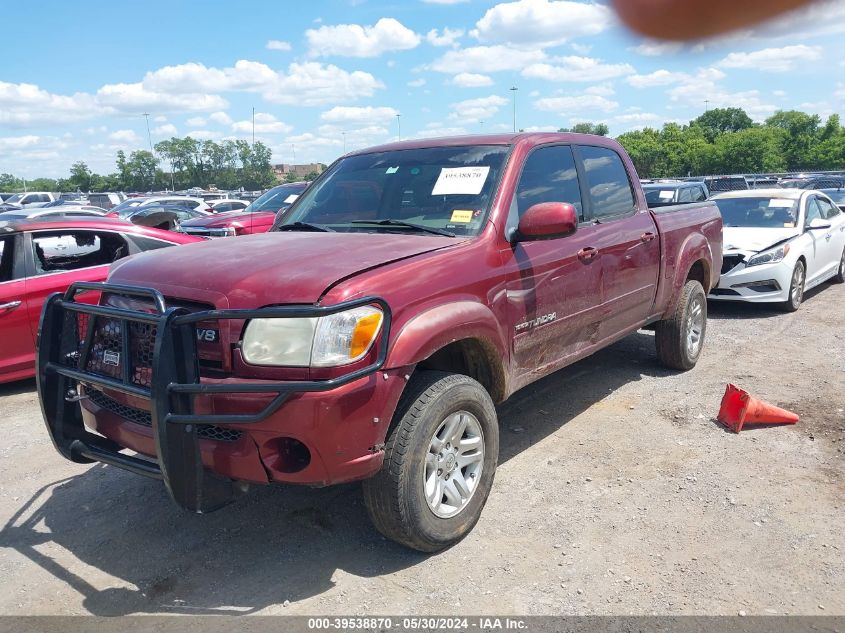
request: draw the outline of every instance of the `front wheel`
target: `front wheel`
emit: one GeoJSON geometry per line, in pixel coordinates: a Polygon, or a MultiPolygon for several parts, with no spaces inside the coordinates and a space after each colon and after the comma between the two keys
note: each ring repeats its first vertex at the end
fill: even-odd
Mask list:
{"type": "Polygon", "coordinates": [[[655,339],[658,358],[662,364],[670,368],[685,371],[695,367],[702,350],[707,324],[707,308],[706,295],[701,283],[695,280],[688,280],[682,290],[674,310],[668,318],[657,322],[655,329],[655,339]]]}
{"type": "Polygon", "coordinates": [[[844,248],[842,254],[837,272],[833,279],[834,283],[845,283],[845,250],[844,248]]]}
{"type": "Polygon", "coordinates": [[[374,477],[363,482],[364,499],[371,521],[383,535],[408,547],[425,552],[436,552],[456,543],[470,531],[478,520],[491,488],[498,459],[498,424],[494,405],[488,393],[477,381],[463,375],[432,371],[419,371],[410,381],[400,402],[386,440],[384,466],[374,477]]]}
{"type": "Polygon", "coordinates": [[[799,260],[794,267],[791,279],[788,299],[780,305],[785,312],[794,312],[798,310],[803,300],[806,277],[806,270],[803,262],[799,260]]]}

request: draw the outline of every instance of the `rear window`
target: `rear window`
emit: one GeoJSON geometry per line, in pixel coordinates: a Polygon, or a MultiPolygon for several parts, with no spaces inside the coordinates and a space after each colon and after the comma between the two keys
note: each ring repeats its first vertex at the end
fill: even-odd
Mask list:
{"type": "Polygon", "coordinates": [[[614,151],[608,148],[589,146],[580,146],[579,150],[585,173],[594,217],[598,218],[626,214],[634,209],[634,196],[625,166],[620,156],[614,151]]]}

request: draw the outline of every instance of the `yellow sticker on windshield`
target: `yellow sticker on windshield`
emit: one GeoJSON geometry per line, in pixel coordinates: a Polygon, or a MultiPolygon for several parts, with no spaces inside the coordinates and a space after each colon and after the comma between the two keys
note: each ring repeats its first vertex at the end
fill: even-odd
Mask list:
{"type": "Polygon", "coordinates": [[[457,209],[452,211],[451,222],[456,223],[468,223],[472,221],[473,216],[474,212],[471,210],[459,210],[457,209]]]}

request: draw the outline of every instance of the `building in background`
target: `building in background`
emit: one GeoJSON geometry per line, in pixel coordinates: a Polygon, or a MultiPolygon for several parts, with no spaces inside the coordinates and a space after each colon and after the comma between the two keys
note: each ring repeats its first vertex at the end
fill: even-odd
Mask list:
{"type": "Polygon", "coordinates": [[[318,175],[326,168],[326,165],[318,163],[304,164],[284,164],[279,164],[273,165],[273,170],[278,180],[291,182],[294,181],[309,180],[318,175]]]}

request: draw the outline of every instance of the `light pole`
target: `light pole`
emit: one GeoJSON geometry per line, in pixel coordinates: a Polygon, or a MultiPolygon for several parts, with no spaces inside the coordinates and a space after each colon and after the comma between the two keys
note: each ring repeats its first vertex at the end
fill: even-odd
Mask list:
{"type": "Polygon", "coordinates": [[[401,127],[400,114],[396,114],[397,122],[397,140],[401,142],[401,127]]]}
{"type": "Polygon", "coordinates": [[[151,139],[151,136],[149,124],[149,113],[142,113],[145,118],[146,122],[146,126],[148,134],[148,140],[151,154],[152,153],[154,153],[153,147],[151,139]]]}
{"type": "Polygon", "coordinates": [[[346,132],[344,131],[342,132],[343,144],[343,153],[346,154],[346,132]]]}
{"type": "Polygon", "coordinates": [[[255,109],[253,106],[252,111],[252,146],[254,150],[255,138],[255,109]]]}
{"type": "Polygon", "coordinates": [[[516,95],[518,88],[514,86],[509,89],[513,94],[513,131],[515,134],[517,130],[516,123],[516,95]]]}
{"type": "Polygon", "coordinates": [[[293,162],[294,166],[296,164],[295,145],[296,144],[293,144],[291,145],[292,149],[293,158],[293,162]]]}
{"type": "Polygon", "coordinates": [[[709,100],[705,100],[705,112],[709,112],[709,100]]]}
{"type": "Polygon", "coordinates": [[[480,120],[480,131],[484,132],[483,131],[484,120],[483,122],[483,120],[480,120]]]}

